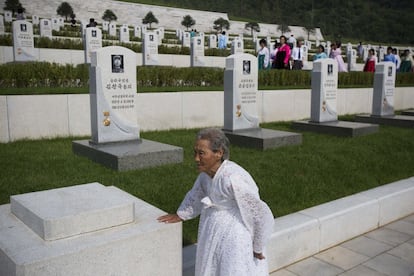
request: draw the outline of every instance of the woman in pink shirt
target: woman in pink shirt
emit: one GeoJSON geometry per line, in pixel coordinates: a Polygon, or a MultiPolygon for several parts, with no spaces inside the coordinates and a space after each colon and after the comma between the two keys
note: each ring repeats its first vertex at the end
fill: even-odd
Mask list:
{"type": "Polygon", "coordinates": [[[274,62],[274,68],[279,69],[285,69],[289,70],[290,69],[289,62],[291,54],[291,50],[289,46],[286,42],[286,38],[284,35],[280,36],[280,45],[278,48],[274,62]]]}

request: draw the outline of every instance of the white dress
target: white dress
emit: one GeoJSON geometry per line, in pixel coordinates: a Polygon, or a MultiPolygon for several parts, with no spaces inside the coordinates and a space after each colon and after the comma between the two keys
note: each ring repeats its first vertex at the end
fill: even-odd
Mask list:
{"type": "Polygon", "coordinates": [[[201,214],[199,226],[195,273],[196,276],[224,276],[239,275],[254,276],[268,275],[267,261],[254,258],[253,252],[264,253],[266,240],[270,237],[273,228],[274,218],[268,206],[260,199],[257,186],[248,172],[234,162],[224,161],[212,180],[205,172],[199,175],[193,187],[186,195],[177,212],[180,217],[185,220],[191,219],[201,214]]]}

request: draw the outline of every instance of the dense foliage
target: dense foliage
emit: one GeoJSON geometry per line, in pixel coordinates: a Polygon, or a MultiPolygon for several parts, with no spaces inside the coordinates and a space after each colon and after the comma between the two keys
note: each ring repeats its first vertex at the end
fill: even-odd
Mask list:
{"type": "Polygon", "coordinates": [[[387,0],[355,0],[351,1],[331,0],[273,0],[251,1],[242,0],[238,1],[205,0],[201,1],[184,0],[125,0],[123,1],[163,5],[221,12],[226,12],[232,17],[252,21],[289,25],[295,25],[309,27],[320,27],[324,35],[329,39],[340,38],[350,38],[363,41],[376,41],[390,43],[414,44],[414,25],[412,21],[414,14],[414,1],[410,0],[391,1],[387,0]]]}

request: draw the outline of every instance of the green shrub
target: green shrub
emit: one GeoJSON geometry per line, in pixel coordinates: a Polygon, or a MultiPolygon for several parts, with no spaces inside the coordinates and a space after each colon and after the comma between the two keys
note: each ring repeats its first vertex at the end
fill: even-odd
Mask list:
{"type": "Polygon", "coordinates": [[[36,48],[44,48],[65,49],[71,49],[82,50],[83,48],[83,44],[81,39],[72,39],[68,38],[64,39],[55,38],[51,39],[47,37],[35,37],[34,39],[34,43],[36,48]]]}

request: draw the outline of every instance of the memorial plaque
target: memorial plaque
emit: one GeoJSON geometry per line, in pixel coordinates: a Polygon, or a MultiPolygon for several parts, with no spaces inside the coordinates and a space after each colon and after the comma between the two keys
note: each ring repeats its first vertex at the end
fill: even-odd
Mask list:
{"type": "Polygon", "coordinates": [[[12,12],[10,11],[5,11],[4,14],[4,18],[5,22],[11,23],[13,20],[12,16],[12,12]]]}
{"type": "Polygon", "coordinates": [[[337,94],[338,72],[338,66],[335,60],[329,58],[317,60],[313,63],[312,80],[311,105],[311,121],[319,123],[326,122],[337,121],[337,94]]]}
{"type": "Polygon", "coordinates": [[[59,19],[57,18],[53,18],[51,19],[52,23],[52,30],[57,31],[61,30],[60,29],[59,19]]]}
{"type": "Polygon", "coordinates": [[[208,43],[208,47],[211,49],[213,49],[217,48],[217,36],[213,34],[211,35],[209,35],[208,43]]]}
{"type": "Polygon", "coordinates": [[[13,22],[12,26],[13,28],[13,45],[14,61],[35,61],[34,49],[33,26],[30,22],[23,20],[18,20],[13,22]]]}
{"type": "Polygon", "coordinates": [[[394,115],[394,96],[396,73],[395,64],[391,62],[382,62],[377,64],[375,68],[374,83],[373,103],[372,110],[372,115],[377,116],[390,116],[394,115]]]}
{"type": "Polygon", "coordinates": [[[0,15],[0,35],[3,35],[5,32],[4,19],[3,15],[0,15]]]}
{"type": "Polygon", "coordinates": [[[189,32],[183,32],[182,35],[182,47],[190,47],[191,41],[190,42],[190,37],[191,37],[189,32]]]}
{"type": "Polygon", "coordinates": [[[108,32],[109,30],[109,22],[107,21],[103,21],[102,24],[102,30],[108,32]]]}
{"type": "Polygon", "coordinates": [[[52,38],[52,31],[51,20],[47,19],[41,19],[40,22],[40,36],[43,37],[47,37],[52,38]]]}
{"type": "Polygon", "coordinates": [[[91,58],[92,52],[98,49],[102,48],[102,32],[99,28],[93,27],[89,27],[91,28],[86,28],[85,33],[85,38],[84,36],[85,42],[84,41],[85,49],[85,63],[91,63],[91,58]]]}
{"type": "Polygon", "coordinates": [[[32,18],[32,24],[35,25],[39,25],[40,21],[39,16],[35,15],[33,15],[32,18]]]}
{"type": "Polygon", "coordinates": [[[117,30],[116,24],[113,22],[112,21],[109,25],[109,35],[112,36],[116,36],[117,30]]]}
{"type": "Polygon", "coordinates": [[[143,60],[143,65],[159,65],[158,44],[158,40],[157,35],[153,32],[145,32],[144,36],[143,37],[143,56],[142,54],[143,60]]]}
{"type": "Polygon", "coordinates": [[[92,53],[90,72],[90,93],[91,115],[92,143],[98,143],[118,142],[135,140],[139,140],[139,127],[137,121],[136,98],[136,68],[137,64],[136,57],[136,53],[123,47],[115,46],[109,46],[97,50],[92,53]]]}
{"type": "Polygon", "coordinates": [[[258,107],[257,103],[258,81],[258,69],[257,58],[250,54],[238,54],[236,55],[232,55],[226,58],[226,68],[224,74],[224,130],[230,131],[234,131],[246,129],[255,129],[259,127],[258,107]]]}
{"type": "Polygon", "coordinates": [[[206,65],[204,54],[205,51],[204,46],[204,40],[202,37],[198,36],[192,38],[191,49],[191,67],[202,67],[206,65]]]}
{"type": "Polygon", "coordinates": [[[141,38],[142,30],[141,31],[141,26],[139,25],[135,25],[134,28],[134,37],[141,38]]]}
{"type": "Polygon", "coordinates": [[[238,37],[236,37],[232,42],[231,49],[231,53],[232,55],[237,54],[244,53],[244,44],[243,40],[242,40],[238,37]]]}
{"type": "Polygon", "coordinates": [[[120,27],[119,39],[121,43],[128,43],[130,42],[129,33],[129,27],[125,25],[124,25],[120,27]]]}

